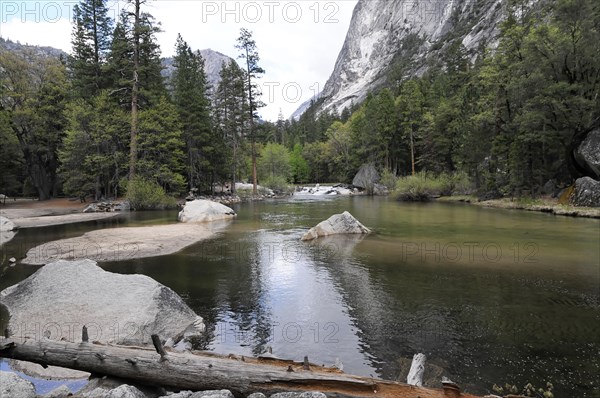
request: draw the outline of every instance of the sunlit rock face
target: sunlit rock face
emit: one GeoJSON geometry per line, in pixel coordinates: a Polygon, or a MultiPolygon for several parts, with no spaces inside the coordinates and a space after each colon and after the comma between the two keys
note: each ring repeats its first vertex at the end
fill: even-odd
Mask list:
{"type": "MultiPolygon", "coordinates": [[[[325,85],[321,95],[325,102],[320,109],[330,109],[335,106],[340,111],[351,105],[352,101],[357,104],[364,100],[367,94],[384,84],[388,78],[390,66],[399,60],[405,64],[411,64],[405,70],[405,77],[421,75],[426,69],[428,60],[438,59],[451,44],[457,41],[474,57],[474,51],[481,46],[495,46],[499,23],[505,14],[502,0],[450,0],[446,1],[432,0],[358,0],[346,38],[331,75],[325,85]]],[[[304,103],[294,115],[298,116],[307,108],[304,103]]]]}

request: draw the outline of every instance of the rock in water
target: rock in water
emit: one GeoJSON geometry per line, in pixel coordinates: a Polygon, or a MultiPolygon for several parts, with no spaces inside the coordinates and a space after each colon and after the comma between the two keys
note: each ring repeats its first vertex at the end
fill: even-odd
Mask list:
{"type": "Polygon", "coordinates": [[[363,164],[359,170],[353,180],[352,185],[366,190],[371,193],[373,193],[375,185],[379,182],[380,178],[378,173],[373,164],[363,164]]]}
{"type": "Polygon", "coordinates": [[[10,372],[0,371],[0,397],[21,398],[35,398],[36,394],[35,389],[32,383],[19,377],[14,373],[10,372]]]}
{"type": "Polygon", "coordinates": [[[14,223],[6,217],[0,216],[0,246],[13,239],[16,233],[13,231],[17,228],[14,223]]]}
{"type": "Polygon", "coordinates": [[[12,231],[16,229],[16,227],[14,223],[6,217],[0,216],[0,231],[4,232],[7,231],[12,231]]]}
{"type": "Polygon", "coordinates": [[[324,236],[340,234],[367,234],[371,232],[369,229],[362,224],[348,212],[346,211],[343,213],[334,215],[328,219],[320,223],[316,226],[310,229],[302,238],[303,241],[312,240],[324,236]]]}
{"type": "Polygon", "coordinates": [[[209,222],[219,220],[225,220],[234,218],[237,214],[232,209],[219,203],[207,200],[195,200],[186,203],[183,209],[179,214],[178,219],[182,222],[198,223],[205,222],[209,222]]]}
{"type": "Polygon", "coordinates": [[[576,150],[575,155],[577,162],[581,166],[590,172],[590,174],[594,179],[599,180],[600,178],[600,128],[598,128],[589,132],[586,137],[576,150]]]}
{"type": "Polygon", "coordinates": [[[151,334],[157,334],[163,339],[184,335],[188,337],[201,334],[204,330],[202,319],[194,313],[173,290],[144,275],[122,275],[104,271],[92,260],[69,261],[61,260],[45,266],[23,281],[0,292],[0,304],[5,305],[10,313],[9,328],[12,335],[37,339],[45,337],[55,340],[65,339],[69,341],[80,342],[82,338],[82,326],[87,326],[90,341],[96,341],[135,345],[151,343],[151,334]]]}
{"type": "Polygon", "coordinates": [[[575,188],[570,200],[572,204],[576,206],[595,207],[600,207],[600,181],[597,181],[589,177],[584,177],[577,180],[575,184],[575,188]]]}

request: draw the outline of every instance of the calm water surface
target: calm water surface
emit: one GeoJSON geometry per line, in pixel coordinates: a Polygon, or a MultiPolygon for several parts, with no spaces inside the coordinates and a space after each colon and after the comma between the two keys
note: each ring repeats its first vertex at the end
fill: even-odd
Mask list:
{"type": "MultiPolygon", "coordinates": [[[[470,392],[488,393],[493,383],[506,383],[543,385],[550,380],[555,386],[556,397],[600,397],[600,222],[527,212],[483,208],[459,204],[401,204],[385,198],[357,197],[315,201],[303,199],[237,205],[238,218],[211,240],[199,243],[175,255],[101,264],[107,271],[145,274],[174,289],[208,323],[206,337],[196,343],[197,348],[247,355],[258,355],[270,346],[276,356],[300,360],[307,354],[311,362],[330,365],[341,360],[346,372],[396,379],[415,352],[425,352],[429,361],[470,392]],[[309,243],[300,242],[300,237],[311,226],[346,209],[375,232],[367,237],[332,237],[309,243]]],[[[177,212],[136,213],[121,219],[20,231],[12,242],[3,247],[3,254],[25,253],[28,248],[45,241],[79,235],[91,229],[174,222],[177,212]]],[[[16,283],[38,268],[21,265],[13,268],[1,267],[0,289],[16,283]]]]}

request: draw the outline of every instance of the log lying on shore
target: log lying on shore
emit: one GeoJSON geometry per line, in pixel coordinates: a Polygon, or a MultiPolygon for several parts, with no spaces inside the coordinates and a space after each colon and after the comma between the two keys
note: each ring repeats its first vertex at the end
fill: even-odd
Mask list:
{"type": "MultiPolygon", "coordinates": [[[[255,392],[268,394],[287,391],[321,391],[332,397],[349,398],[379,397],[384,398],[437,398],[448,397],[443,390],[411,386],[406,384],[344,374],[337,369],[308,364],[307,360],[298,362],[267,358],[245,358],[231,355],[227,357],[205,352],[177,353],[159,348],[160,354],[150,348],[108,345],[87,342],[75,343],[45,339],[36,340],[0,337],[0,357],[22,360],[45,365],[57,366],[126,379],[148,385],[161,386],[175,390],[209,390],[228,389],[240,398],[255,392]]],[[[461,394],[460,397],[475,398],[472,394],[461,394]]]]}

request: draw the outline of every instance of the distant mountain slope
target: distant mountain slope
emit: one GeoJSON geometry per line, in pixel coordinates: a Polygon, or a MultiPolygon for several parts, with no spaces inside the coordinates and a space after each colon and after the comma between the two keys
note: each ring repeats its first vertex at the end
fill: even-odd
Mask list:
{"type": "MultiPolygon", "coordinates": [[[[214,50],[210,49],[203,50],[199,50],[205,62],[205,71],[209,85],[215,90],[221,80],[219,75],[223,62],[228,63],[232,58],[214,50]]],[[[174,71],[173,58],[171,57],[163,59],[163,65],[165,68],[163,71],[163,76],[170,77],[174,71]]]]}
{"type": "Polygon", "coordinates": [[[18,42],[14,42],[0,37],[0,51],[20,51],[24,49],[27,49],[34,52],[36,56],[37,55],[60,58],[61,57],[66,58],[68,54],[62,50],[51,47],[41,46],[35,46],[26,44],[22,44],[18,42]]]}
{"type": "MultiPolygon", "coordinates": [[[[205,70],[209,84],[215,89],[218,85],[220,79],[219,75],[221,68],[223,62],[229,62],[232,58],[211,49],[200,50],[205,62],[205,70]]],[[[65,58],[69,55],[62,50],[51,47],[34,46],[6,40],[0,37],[0,51],[19,51],[26,49],[33,52],[37,55],[60,58],[61,57],[65,58]]],[[[168,78],[172,75],[174,69],[173,64],[173,57],[162,59],[164,69],[162,75],[168,78]]]]}
{"type": "MultiPolygon", "coordinates": [[[[405,76],[418,76],[426,70],[427,61],[439,57],[447,46],[456,41],[460,41],[468,51],[474,51],[481,45],[494,45],[499,23],[503,17],[503,0],[449,0],[445,1],[433,0],[359,0],[354,10],[348,33],[332,73],[325,85],[320,97],[324,100],[319,110],[329,109],[335,105],[340,112],[352,102],[359,103],[364,100],[369,91],[375,90],[386,83],[392,65],[402,63],[405,67],[405,76]]],[[[299,109],[294,115],[299,116],[303,109],[299,109]]]]}

